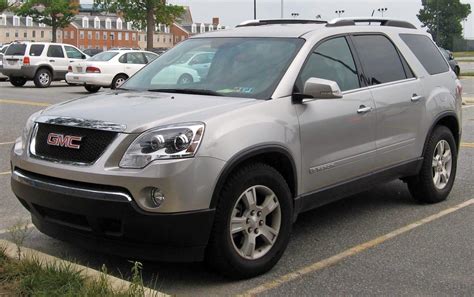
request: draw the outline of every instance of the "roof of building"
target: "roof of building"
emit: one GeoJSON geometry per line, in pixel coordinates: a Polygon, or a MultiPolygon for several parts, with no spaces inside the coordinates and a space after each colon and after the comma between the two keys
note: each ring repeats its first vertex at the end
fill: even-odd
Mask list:
{"type": "Polygon", "coordinates": [[[14,16],[13,14],[0,14],[1,16],[5,15],[6,19],[6,26],[10,27],[14,27],[18,28],[21,27],[28,28],[32,28],[36,27],[36,28],[40,27],[40,24],[36,22],[32,21],[32,26],[27,26],[26,23],[26,17],[19,17],[20,21],[19,26],[13,26],[13,22],[14,16]]]}
{"type": "Polygon", "coordinates": [[[185,10],[185,12],[175,21],[181,25],[189,25],[193,24],[193,20],[190,8],[189,6],[183,6],[183,7],[185,10]]]}

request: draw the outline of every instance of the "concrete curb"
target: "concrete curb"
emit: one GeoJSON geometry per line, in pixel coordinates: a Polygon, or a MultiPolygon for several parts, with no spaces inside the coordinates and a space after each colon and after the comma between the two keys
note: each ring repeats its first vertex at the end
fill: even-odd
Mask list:
{"type": "MultiPolygon", "coordinates": [[[[84,278],[95,279],[99,279],[103,273],[88,267],[70,262],[32,249],[24,247],[22,247],[22,257],[29,258],[34,258],[39,260],[42,266],[50,264],[63,265],[63,264],[70,265],[74,269],[80,273],[84,278]]],[[[122,279],[109,275],[107,275],[107,279],[112,289],[117,290],[123,290],[128,289],[131,283],[122,279]]],[[[5,240],[0,240],[0,247],[5,247],[6,249],[5,253],[8,257],[13,258],[17,258],[17,248],[15,244],[9,241],[5,240]]],[[[144,296],[151,296],[160,297],[171,296],[161,292],[153,290],[148,288],[144,288],[144,296]]]]}

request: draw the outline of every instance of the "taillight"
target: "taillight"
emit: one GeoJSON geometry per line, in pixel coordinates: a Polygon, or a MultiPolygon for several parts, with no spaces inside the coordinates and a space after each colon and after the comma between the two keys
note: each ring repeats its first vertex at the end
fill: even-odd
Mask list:
{"type": "Polygon", "coordinates": [[[90,66],[89,66],[86,68],[86,72],[89,73],[101,73],[100,69],[96,67],[90,66]]]}
{"type": "Polygon", "coordinates": [[[73,72],[72,66],[68,66],[68,72],[73,72]]]}
{"type": "Polygon", "coordinates": [[[23,64],[25,65],[29,65],[30,63],[30,57],[24,57],[23,60],[23,64]]]}

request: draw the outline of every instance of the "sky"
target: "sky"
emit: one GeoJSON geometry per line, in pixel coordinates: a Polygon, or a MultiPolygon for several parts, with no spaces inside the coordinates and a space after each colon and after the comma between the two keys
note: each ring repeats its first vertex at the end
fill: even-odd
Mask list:
{"type": "MultiPolygon", "coordinates": [[[[299,13],[298,18],[313,19],[320,14],[323,20],[330,20],[336,17],[335,10],[344,10],[345,12],[342,16],[349,17],[370,16],[375,8],[375,16],[382,16],[377,10],[379,8],[388,8],[388,11],[383,16],[410,21],[417,26],[421,26],[416,16],[421,7],[421,0],[364,0],[284,0],[284,17],[291,18],[291,13],[299,13]]],[[[222,25],[229,26],[234,26],[246,20],[253,19],[253,4],[254,0],[168,0],[168,3],[182,5],[190,6],[194,21],[198,23],[202,22],[211,23],[213,17],[219,17],[222,25]]],[[[257,0],[257,18],[263,19],[268,18],[280,18],[280,8],[281,0],[257,0]]],[[[472,14],[465,23],[465,38],[474,39],[474,14],[472,14]]],[[[470,3],[474,12],[474,0],[460,0],[464,3],[470,3]]],[[[81,3],[91,3],[93,0],[82,0],[81,3]]]]}

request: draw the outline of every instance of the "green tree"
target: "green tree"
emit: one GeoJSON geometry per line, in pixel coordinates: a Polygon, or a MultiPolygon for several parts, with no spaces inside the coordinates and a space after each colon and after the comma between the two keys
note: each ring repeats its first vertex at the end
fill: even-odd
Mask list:
{"type": "Polygon", "coordinates": [[[182,6],[166,4],[166,0],[95,0],[95,6],[100,9],[114,13],[121,12],[126,22],[132,22],[133,26],[141,30],[146,29],[147,35],[147,49],[150,50],[153,48],[153,35],[155,31],[156,24],[158,23],[170,25],[177,19],[182,16],[185,11],[182,6]]]}
{"type": "Polygon", "coordinates": [[[428,28],[428,32],[432,34],[433,38],[439,46],[449,49],[452,49],[455,40],[462,38],[462,21],[466,19],[471,13],[471,8],[470,4],[464,4],[460,3],[460,0],[422,0],[423,7],[417,16],[424,26],[428,28]]]}
{"type": "Polygon", "coordinates": [[[52,27],[52,42],[56,42],[57,38],[57,30],[60,29],[65,28],[70,24],[77,12],[79,7],[75,4],[67,0],[29,0],[15,9],[15,14],[22,16],[31,16],[35,22],[42,23],[52,27]]]}

